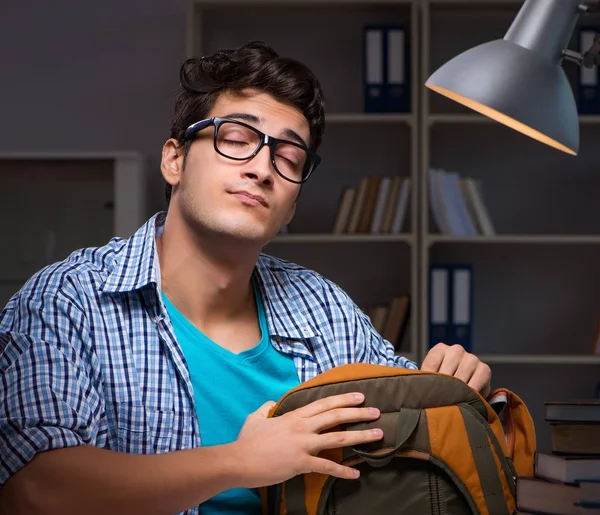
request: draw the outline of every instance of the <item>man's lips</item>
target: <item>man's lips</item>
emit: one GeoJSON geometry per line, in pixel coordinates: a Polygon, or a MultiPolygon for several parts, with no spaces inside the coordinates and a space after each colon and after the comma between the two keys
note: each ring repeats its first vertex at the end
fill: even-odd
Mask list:
{"type": "Polygon", "coordinates": [[[268,207],[268,205],[264,197],[263,197],[259,195],[252,194],[246,191],[242,190],[238,191],[232,191],[231,193],[235,195],[239,195],[244,196],[250,199],[254,200],[259,203],[264,207],[268,207]]]}

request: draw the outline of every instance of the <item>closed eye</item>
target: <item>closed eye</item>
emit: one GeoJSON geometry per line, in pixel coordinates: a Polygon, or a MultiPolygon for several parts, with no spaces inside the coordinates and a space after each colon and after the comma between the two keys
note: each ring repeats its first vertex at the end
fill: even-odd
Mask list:
{"type": "Polygon", "coordinates": [[[287,157],[280,154],[276,154],[276,157],[283,159],[289,163],[293,165],[297,165],[297,162],[291,159],[287,158],[287,157]]]}

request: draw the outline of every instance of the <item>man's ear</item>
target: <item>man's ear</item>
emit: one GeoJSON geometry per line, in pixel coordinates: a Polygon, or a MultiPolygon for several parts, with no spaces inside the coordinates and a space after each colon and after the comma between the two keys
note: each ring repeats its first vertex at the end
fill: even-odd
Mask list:
{"type": "Polygon", "coordinates": [[[183,170],[183,149],[175,139],[171,138],[165,142],[162,150],[161,171],[163,177],[167,183],[174,187],[178,185],[181,179],[181,174],[183,170]]]}

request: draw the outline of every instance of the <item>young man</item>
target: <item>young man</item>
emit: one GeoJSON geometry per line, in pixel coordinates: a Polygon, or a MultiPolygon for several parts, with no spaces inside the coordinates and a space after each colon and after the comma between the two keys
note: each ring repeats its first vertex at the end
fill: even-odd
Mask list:
{"type": "MultiPolygon", "coordinates": [[[[308,269],[261,254],[263,248],[293,216],[301,185],[315,170],[324,124],[324,103],[319,83],[305,66],[280,56],[261,43],[183,63],[170,138],[163,147],[161,169],[168,186],[169,211],[156,215],[128,240],[115,239],[102,248],[84,249],[36,274],[8,304],[0,316],[0,513],[20,514],[195,513],[255,514],[261,512],[257,489],[312,470],[351,479],[355,471],[316,456],[324,449],[381,439],[380,431],[328,432],[337,424],[377,419],[378,412],[362,405],[360,394],[327,398],[276,419],[267,419],[269,406],[289,389],[329,368],[354,361],[415,368],[415,364],[394,354],[392,346],[375,332],[369,320],[340,288],[308,269]]],[[[428,354],[421,368],[453,374],[487,395],[491,370],[460,347],[439,345],[428,354]]]]}

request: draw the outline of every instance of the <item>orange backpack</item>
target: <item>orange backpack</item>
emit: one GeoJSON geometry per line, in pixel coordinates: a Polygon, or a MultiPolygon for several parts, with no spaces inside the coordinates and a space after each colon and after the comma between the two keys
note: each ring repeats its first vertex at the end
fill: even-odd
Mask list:
{"type": "Polygon", "coordinates": [[[299,475],[283,483],[262,489],[263,513],[267,515],[321,515],[396,514],[511,515],[516,509],[516,477],[533,475],[536,441],[533,421],[526,406],[518,396],[506,389],[495,389],[486,399],[462,381],[449,375],[367,364],[349,364],[332,369],[300,385],[283,396],[272,409],[269,416],[275,417],[327,396],[359,391],[365,394],[364,405],[378,407],[381,412],[380,418],[373,422],[345,425],[332,430],[366,429],[380,427],[385,432],[382,440],[355,448],[347,447],[324,451],[318,456],[358,468],[362,472],[358,480],[345,480],[317,473],[299,475]]]}

